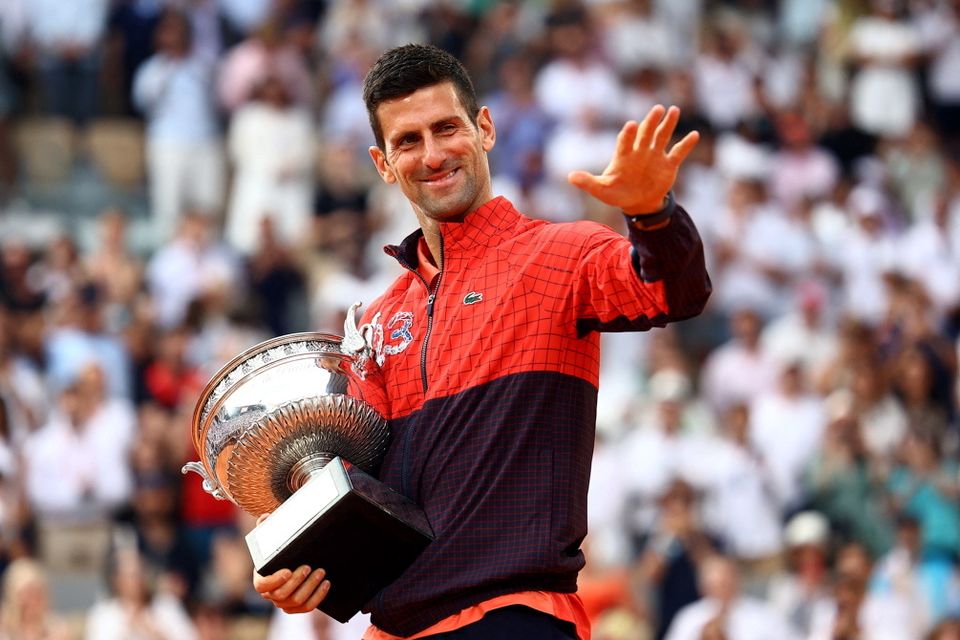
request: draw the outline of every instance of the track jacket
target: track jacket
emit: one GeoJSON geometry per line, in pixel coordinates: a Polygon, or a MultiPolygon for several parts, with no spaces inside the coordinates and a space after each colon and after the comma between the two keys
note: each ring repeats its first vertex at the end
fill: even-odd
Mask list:
{"type": "Polygon", "coordinates": [[[592,222],[550,223],[522,216],[505,198],[494,198],[458,223],[442,223],[442,272],[429,284],[416,270],[420,230],[387,251],[409,270],[365,311],[364,323],[374,319],[374,349],[386,383],[389,406],[376,407],[390,422],[393,438],[379,473],[380,479],[423,507],[437,537],[408,570],[367,604],[374,625],[397,636],[411,635],[456,612],[497,595],[534,590],[575,593],[577,574],[585,562],[580,546],[586,532],[586,501],[594,436],[599,364],[599,331],[643,330],[699,314],[711,290],[700,239],[688,215],[678,206],[668,226],[651,232],[631,228],[629,239],[604,226],[592,222]]]}

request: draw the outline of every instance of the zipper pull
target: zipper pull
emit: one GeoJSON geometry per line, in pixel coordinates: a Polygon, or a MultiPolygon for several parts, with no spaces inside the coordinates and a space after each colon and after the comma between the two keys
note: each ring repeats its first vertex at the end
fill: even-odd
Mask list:
{"type": "Polygon", "coordinates": [[[427,315],[429,319],[433,317],[434,304],[436,296],[435,294],[429,294],[427,301],[427,315]]]}

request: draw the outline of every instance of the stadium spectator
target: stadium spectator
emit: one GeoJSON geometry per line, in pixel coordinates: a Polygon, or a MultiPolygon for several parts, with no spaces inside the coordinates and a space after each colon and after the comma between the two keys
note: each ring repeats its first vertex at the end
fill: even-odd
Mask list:
{"type": "Polygon", "coordinates": [[[235,111],[232,117],[228,137],[229,155],[234,168],[234,178],[226,221],[225,236],[230,245],[239,252],[249,255],[257,248],[262,219],[270,218],[272,230],[282,244],[301,245],[309,239],[312,226],[313,184],[316,171],[314,130],[308,110],[294,102],[288,88],[279,76],[271,75],[264,78],[253,88],[249,101],[235,111]]]}
{"type": "Polygon", "coordinates": [[[147,151],[152,215],[158,237],[165,240],[173,233],[183,212],[191,208],[198,209],[210,215],[218,214],[223,203],[225,170],[212,84],[215,61],[196,54],[192,48],[191,26],[185,15],[170,9],[160,19],[156,32],[157,53],[138,68],[133,83],[134,103],[147,117],[147,151]]]}
{"type": "Polygon", "coordinates": [[[799,637],[780,614],[763,601],[741,594],[737,567],[731,559],[720,556],[713,556],[702,563],[698,576],[702,598],[680,610],[674,619],[666,635],[666,640],[720,640],[733,637],[739,640],[757,640],[774,637],[779,639],[792,640],[799,637]]]}

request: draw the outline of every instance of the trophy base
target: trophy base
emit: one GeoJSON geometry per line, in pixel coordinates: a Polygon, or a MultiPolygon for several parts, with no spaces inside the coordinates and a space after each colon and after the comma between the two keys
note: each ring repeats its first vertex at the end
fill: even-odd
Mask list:
{"type": "Polygon", "coordinates": [[[268,575],[284,568],[293,570],[302,565],[324,569],[332,587],[318,608],[340,622],[346,622],[368,601],[403,572],[433,539],[432,532],[422,510],[416,504],[355,467],[348,467],[337,456],[245,537],[258,574],[268,575]]]}

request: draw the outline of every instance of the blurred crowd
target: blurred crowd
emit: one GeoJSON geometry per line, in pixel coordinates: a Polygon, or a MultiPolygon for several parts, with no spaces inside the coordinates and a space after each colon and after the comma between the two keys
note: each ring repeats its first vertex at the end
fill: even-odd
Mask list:
{"type": "Polygon", "coordinates": [[[24,122],[47,119],[81,131],[104,118],[142,121],[151,246],[136,250],[129,240],[130,213],[116,207],[102,212],[89,242],[65,231],[38,245],[15,235],[0,239],[0,639],[358,638],[363,619],[346,629],[322,616],[279,617],[250,589],[250,561],[242,538],[253,520],[203,492],[197,475],[180,476],[180,466],[194,458],[190,421],[196,398],[211,374],[241,350],[271,336],[302,330],[341,331],[344,310],[355,300],[371,301],[398,272],[381,250],[416,227],[405,199],[380,183],[366,154],[372,138],[360,94],[365,71],[383,49],[411,41],[434,43],[463,59],[498,128],[491,158],[495,189],[531,216],[560,221],[590,218],[623,229],[620,215],[580,195],[564,179],[571,169],[603,170],[621,125],[659,103],[682,107],[681,132],[698,129],[703,138],[683,169],[675,194],[703,235],[715,292],[703,317],[647,334],[606,334],[582,594],[600,640],[960,640],[960,484],[957,364],[960,330],[960,0],[3,0],[0,4],[0,207],[23,196],[22,164],[13,141],[24,122]]]}

